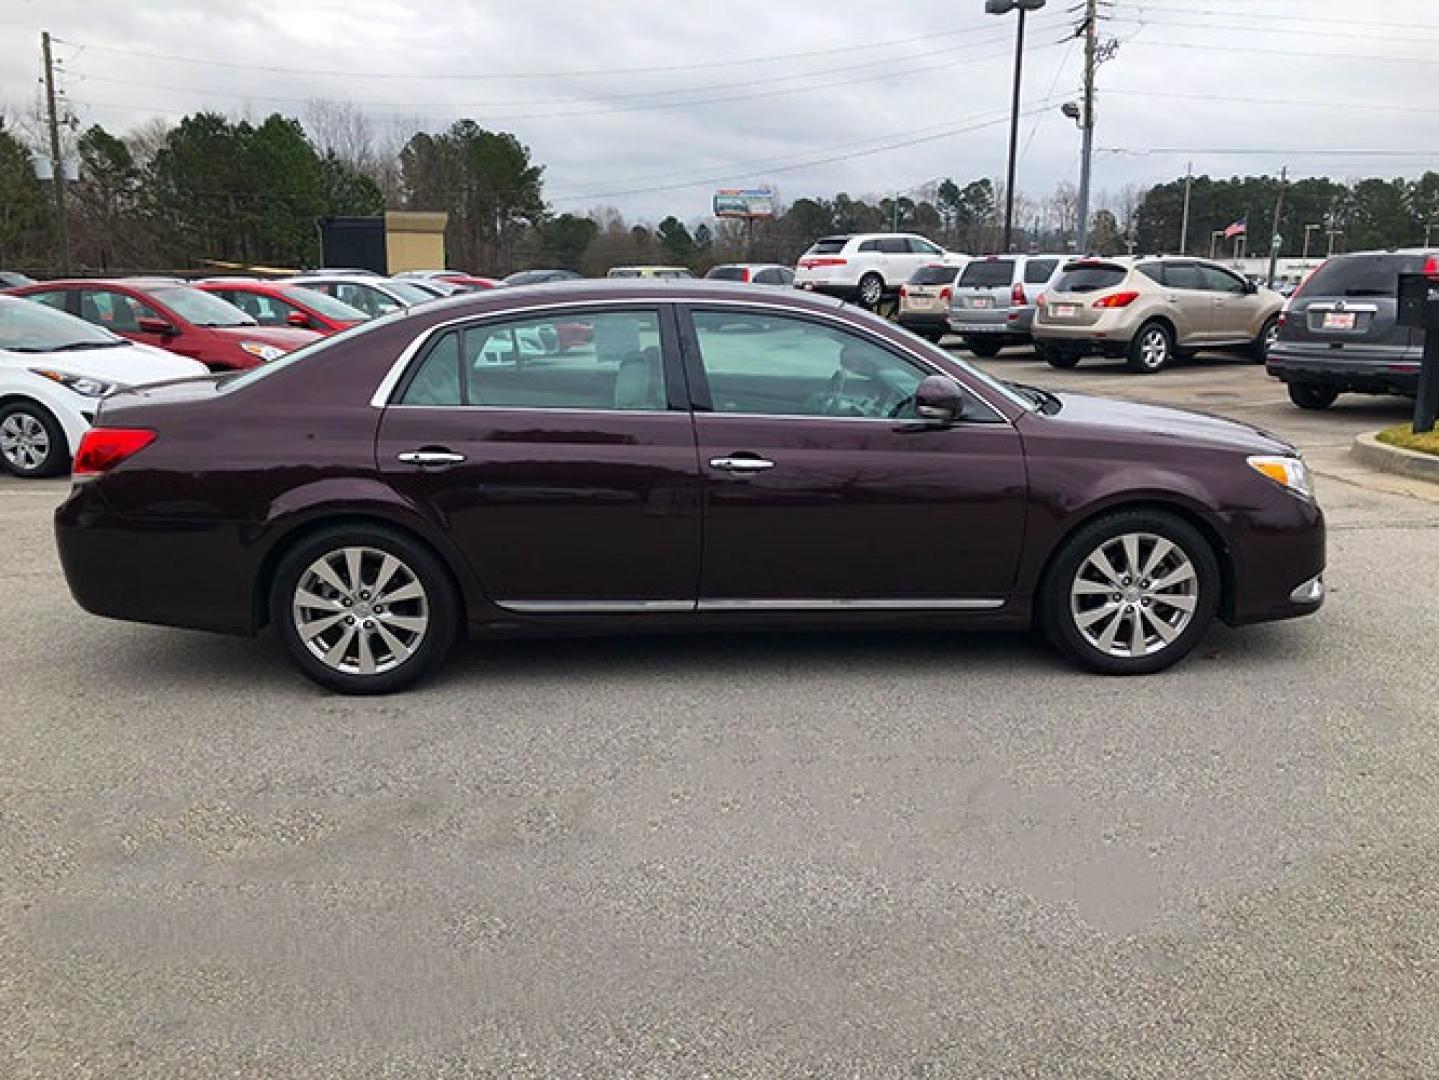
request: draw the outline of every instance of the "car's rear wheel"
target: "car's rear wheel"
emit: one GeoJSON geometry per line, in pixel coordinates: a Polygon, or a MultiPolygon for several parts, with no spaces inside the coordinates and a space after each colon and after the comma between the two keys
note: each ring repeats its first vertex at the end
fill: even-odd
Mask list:
{"type": "Polygon", "coordinates": [[[1162,322],[1150,322],[1142,325],[1131,341],[1128,350],[1128,366],[1133,371],[1145,374],[1156,373],[1168,365],[1174,356],[1175,348],[1173,335],[1162,322]]]}
{"type": "Polygon", "coordinates": [[[987,358],[992,358],[998,355],[1003,346],[997,342],[983,340],[978,338],[966,337],[964,341],[967,348],[978,357],[987,358]]]}
{"type": "Polygon", "coordinates": [[[1300,382],[1290,382],[1288,386],[1289,397],[1294,404],[1303,409],[1318,411],[1329,408],[1338,398],[1339,392],[1331,388],[1316,384],[1300,382]]]}
{"type": "Polygon", "coordinates": [[[403,533],[377,524],[333,527],[304,538],[281,558],[271,593],[271,619],[300,669],[315,682],[343,693],[366,694],[391,692],[415,681],[435,667],[446,655],[456,636],[459,600],[447,570],[430,550],[403,533]]]}
{"type": "Polygon", "coordinates": [[[1256,363],[1263,363],[1267,358],[1269,352],[1277,338],[1278,332],[1278,315],[1267,318],[1259,334],[1251,346],[1249,351],[1251,360],[1256,363]]]}
{"type": "Polygon", "coordinates": [[[0,410],[0,463],[6,471],[18,477],[33,478],[53,476],[65,471],[69,463],[68,445],[61,425],[47,409],[32,400],[11,401],[0,410]]]}
{"type": "Polygon", "coordinates": [[[871,309],[877,306],[883,298],[884,288],[884,280],[878,273],[868,272],[862,276],[858,284],[858,296],[862,305],[871,309]]]}
{"type": "Polygon", "coordinates": [[[1084,667],[1106,674],[1144,674],[1160,671],[1186,656],[1203,636],[1218,607],[1221,578],[1215,553],[1203,535],[1183,518],[1160,511],[1136,510],[1112,513],[1082,527],[1064,543],[1050,567],[1040,597],[1040,620],[1047,637],[1063,654],[1084,667]]]}

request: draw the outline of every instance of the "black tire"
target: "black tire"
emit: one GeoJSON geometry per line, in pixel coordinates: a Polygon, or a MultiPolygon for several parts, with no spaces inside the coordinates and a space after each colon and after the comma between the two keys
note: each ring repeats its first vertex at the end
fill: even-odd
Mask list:
{"type": "MultiPolygon", "coordinates": [[[[329,527],[302,538],[283,555],[276,569],[269,599],[271,621],[299,669],[314,682],[329,689],[348,694],[383,694],[408,686],[432,671],[446,657],[458,634],[460,598],[447,568],[428,548],[401,531],[379,524],[358,524],[329,527]],[[346,549],[366,549],[359,578],[362,586],[369,572],[381,575],[384,555],[398,560],[401,570],[392,571],[389,582],[414,580],[423,591],[419,598],[396,599],[390,607],[368,605],[384,598],[379,592],[369,596],[359,589],[344,593],[327,585],[318,599],[354,610],[352,615],[338,607],[305,605],[322,612],[340,614],[349,622],[336,625],[330,639],[315,639],[320,649],[350,631],[350,645],[342,647],[336,664],[328,663],[313,651],[298,627],[297,592],[302,583],[325,585],[309,576],[314,565],[328,555],[334,556],[346,549]],[[353,649],[357,668],[362,659],[360,637],[365,637],[379,647],[365,645],[374,662],[381,655],[394,662],[398,655],[382,635],[398,638],[403,634],[412,651],[392,665],[368,674],[341,669],[353,649]],[[385,629],[366,634],[360,627],[383,622],[385,629]],[[413,623],[425,622],[417,637],[411,638],[413,623]],[[396,620],[409,620],[410,628],[396,620]]],[[[340,554],[336,572],[345,585],[345,557],[340,554]]],[[[398,589],[392,584],[386,587],[391,593],[408,591],[408,583],[398,589]]],[[[330,616],[321,613],[309,625],[314,626],[330,616]]]]}
{"type": "Polygon", "coordinates": [[[885,284],[881,275],[875,272],[868,272],[860,277],[858,284],[858,300],[861,305],[872,310],[876,308],[884,297],[885,284]]]}
{"type": "Polygon", "coordinates": [[[1151,321],[1142,325],[1131,340],[1127,352],[1127,363],[1131,371],[1143,374],[1154,374],[1168,366],[1175,356],[1175,344],[1172,332],[1161,322],[1151,321]]]}
{"type": "Polygon", "coordinates": [[[1035,350],[1037,357],[1043,360],[1053,368],[1064,370],[1074,368],[1079,364],[1081,357],[1080,353],[1061,351],[1049,346],[1036,345],[1035,350]]]}
{"type": "Polygon", "coordinates": [[[12,475],[23,478],[40,478],[59,475],[69,470],[70,454],[64,430],[50,411],[37,402],[23,399],[10,402],[0,409],[0,468],[12,475]]]}
{"type": "Polygon", "coordinates": [[[1292,382],[1287,385],[1291,402],[1302,409],[1320,411],[1327,409],[1338,399],[1339,391],[1319,384],[1300,382],[1292,382]]]}
{"type": "MultiPolygon", "coordinates": [[[[1084,525],[1063,542],[1048,569],[1037,600],[1039,624],[1054,647],[1072,661],[1094,672],[1119,675],[1148,674],[1163,670],[1188,655],[1203,636],[1218,609],[1222,579],[1214,550],[1201,532],[1183,518],[1160,510],[1117,510],[1084,525]],[[1115,585],[1113,594],[1102,591],[1111,587],[1087,563],[1093,552],[1118,544],[1118,554],[1109,558],[1111,567],[1121,574],[1126,570],[1124,536],[1141,534],[1169,542],[1185,559],[1193,575],[1153,593],[1140,586],[1164,581],[1168,575],[1182,573],[1185,564],[1172,552],[1156,564],[1155,578],[1130,579],[1131,585],[1115,585]],[[1078,621],[1085,616],[1098,616],[1088,624],[1101,640],[1112,620],[1119,625],[1110,646],[1120,653],[1104,651],[1082,631],[1078,621]],[[1152,634],[1154,651],[1130,655],[1135,621],[1143,629],[1146,650],[1152,634]],[[1172,591],[1192,587],[1183,601],[1194,605],[1186,620],[1177,605],[1182,594],[1172,591]],[[1169,631],[1180,631],[1166,643],[1157,626],[1161,614],[1169,631]],[[1085,594],[1073,596],[1083,568],[1085,594]],[[1150,596],[1172,596],[1176,604],[1161,600],[1144,601],[1150,596]],[[1100,596],[1087,595],[1096,582],[1101,588],[1100,596]],[[1110,617],[1098,611],[1103,606],[1114,612],[1110,617]]],[[[1136,549],[1141,569],[1161,545],[1140,538],[1136,549]]]]}
{"type": "Polygon", "coordinates": [[[1259,334],[1248,350],[1249,358],[1257,365],[1265,362],[1272,343],[1271,339],[1277,334],[1278,326],[1278,315],[1269,317],[1262,326],[1259,334]]]}
{"type": "Polygon", "coordinates": [[[969,337],[964,339],[965,346],[975,355],[982,358],[992,358],[998,355],[1003,347],[1000,343],[969,337]]]}

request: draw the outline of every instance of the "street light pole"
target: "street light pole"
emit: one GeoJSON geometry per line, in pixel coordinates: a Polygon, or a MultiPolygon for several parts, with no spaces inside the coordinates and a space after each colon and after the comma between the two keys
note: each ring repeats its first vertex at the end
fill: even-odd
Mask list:
{"type": "Polygon", "coordinates": [[[985,0],[985,11],[990,14],[1002,15],[1016,9],[1020,12],[1017,29],[1012,98],[1002,251],[1008,252],[1011,248],[1020,101],[1025,20],[1028,12],[1042,8],[1047,0],[985,0]]]}

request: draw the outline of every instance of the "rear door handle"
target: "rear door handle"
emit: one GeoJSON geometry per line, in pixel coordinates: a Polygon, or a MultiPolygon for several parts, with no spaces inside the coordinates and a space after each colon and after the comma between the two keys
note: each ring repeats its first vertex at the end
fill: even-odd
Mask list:
{"type": "Polygon", "coordinates": [[[735,455],[712,458],[709,463],[712,468],[723,471],[734,472],[756,472],[768,470],[776,466],[773,461],[756,456],[741,456],[735,455]]]}
{"type": "Polygon", "coordinates": [[[466,459],[465,454],[439,449],[422,449],[398,453],[397,458],[401,463],[425,466],[439,466],[463,463],[466,459]]]}

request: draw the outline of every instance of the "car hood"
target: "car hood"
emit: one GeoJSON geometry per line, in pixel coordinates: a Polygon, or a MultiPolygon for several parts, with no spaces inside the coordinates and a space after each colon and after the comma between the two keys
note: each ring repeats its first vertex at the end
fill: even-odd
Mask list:
{"type": "Polygon", "coordinates": [[[48,368],[67,374],[86,377],[132,386],[205,375],[210,372],[203,364],[167,351],[141,344],[133,343],[127,345],[89,350],[70,350],[40,353],[19,353],[0,351],[7,367],[48,368]]]}
{"type": "Polygon", "coordinates": [[[236,326],[234,327],[207,327],[207,329],[223,338],[232,340],[237,346],[244,342],[254,342],[271,345],[289,351],[311,342],[322,336],[314,331],[296,328],[249,326],[236,326]]]}
{"type": "Polygon", "coordinates": [[[1255,427],[1212,415],[1162,406],[1122,401],[1074,393],[1055,394],[1061,406],[1053,414],[1037,413],[1026,419],[1060,430],[1071,429],[1075,435],[1088,438],[1109,436],[1125,440],[1143,441],[1164,440],[1177,445],[1192,445],[1255,454],[1295,454],[1295,448],[1283,439],[1255,427]]]}

